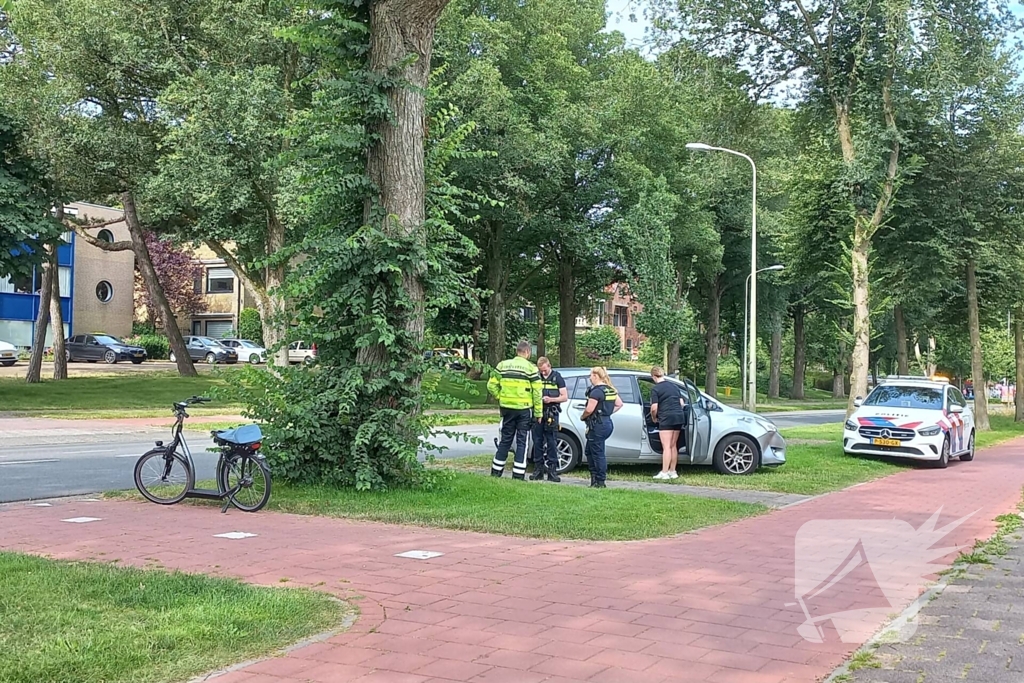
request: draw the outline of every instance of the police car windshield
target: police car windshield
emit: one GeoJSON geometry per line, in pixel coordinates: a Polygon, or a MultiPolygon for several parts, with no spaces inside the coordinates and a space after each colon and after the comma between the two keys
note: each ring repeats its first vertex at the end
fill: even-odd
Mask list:
{"type": "Polygon", "coordinates": [[[864,402],[864,405],[872,406],[911,409],[941,410],[943,406],[943,393],[941,389],[919,386],[902,386],[886,385],[877,387],[864,402]]]}

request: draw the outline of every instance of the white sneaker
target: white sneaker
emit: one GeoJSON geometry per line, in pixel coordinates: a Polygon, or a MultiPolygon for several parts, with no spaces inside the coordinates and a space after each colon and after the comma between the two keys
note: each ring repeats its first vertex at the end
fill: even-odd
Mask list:
{"type": "Polygon", "coordinates": [[[673,470],[668,472],[669,478],[672,479],[677,479],[679,475],[678,474],[675,470],[673,470]]]}
{"type": "Polygon", "coordinates": [[[671,478],[669,473],[665,472],[660,472],[652,477],[657,480],[667,480],[671,478]]]}

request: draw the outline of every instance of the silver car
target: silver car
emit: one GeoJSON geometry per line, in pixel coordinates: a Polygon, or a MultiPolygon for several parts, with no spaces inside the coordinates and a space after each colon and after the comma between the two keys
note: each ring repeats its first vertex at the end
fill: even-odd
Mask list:
{"type": "MultiPolygon", "coordinates": [[[[752,473],[762,466],[774,468],[785,463],[786,442],[771,421],[749,412],[729,407],[704,394],[690,380],[676,380],[666,376],[665,380],[682,386],[688,421],[680,440],[679,459],[680,464],[712,465],[722,474],[742,475],[752,473]]],[[[661,463],[662,450],[657,427],[650,419],[650,397],[654,382],[648,374],[625,370],[609,370],[610,377],[624,405],[613,417],[614,431],[606,443],[606,455],[609,464],[661,463]]],[[[590,368],[559,369],[566,383],[569,400],[563,407],[558,438],[559,472],[567,472],[578,466],[583,458],[586,427],[580,419],[586,405],[586,392],[590,385],[590,368]]]]}

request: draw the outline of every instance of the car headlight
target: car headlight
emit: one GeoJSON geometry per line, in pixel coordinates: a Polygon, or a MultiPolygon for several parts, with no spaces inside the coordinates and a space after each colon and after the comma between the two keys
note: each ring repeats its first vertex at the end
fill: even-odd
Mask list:
{"type": "Polygon", "coordinates": [[[918,430],[919,435],[927,437],[935,436],[939,434],[941,430],[941,426],[936,425],[924,428],[918,430]]]}
{"type": "Polygon", "coordinates": [[[761,418],[755,417],[751,417],[747,418],[743,418],[747,421],[756,424],[766,431],[769,432],[776,432],[777,428],[775,424],[767,420],[761,418]]]}
{"type": "Polygon", "coordinates": [[[852,419],[848,419],[845,423],[845,430],[850,431],[857,431],[858,427],[856,423],[854,423],[852,419]]]}

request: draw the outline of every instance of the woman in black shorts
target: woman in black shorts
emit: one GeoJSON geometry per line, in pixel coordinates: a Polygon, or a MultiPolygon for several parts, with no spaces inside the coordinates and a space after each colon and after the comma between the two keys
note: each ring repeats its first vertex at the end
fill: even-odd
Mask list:
{"type": "Polygon", "coordinates": [[[650,372],[655,384],[651,392],[651,418],[658,426],[660,439],[663,450],[663,468],[653,479],[665,480],[677,478],[679,438],[684,424],[684,403],[681,388],[675,382],[665,381],[663,368],[655,366],[650,372]]]}

